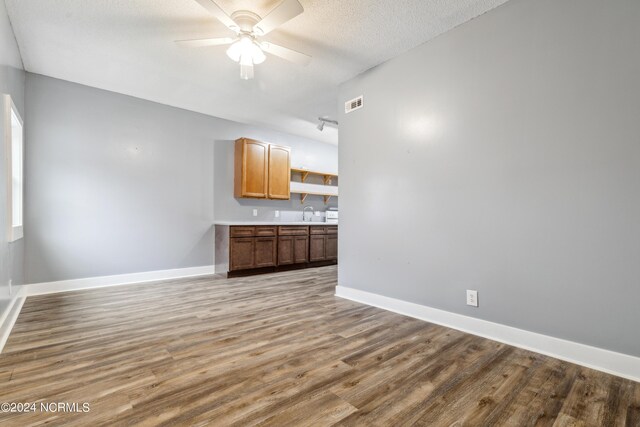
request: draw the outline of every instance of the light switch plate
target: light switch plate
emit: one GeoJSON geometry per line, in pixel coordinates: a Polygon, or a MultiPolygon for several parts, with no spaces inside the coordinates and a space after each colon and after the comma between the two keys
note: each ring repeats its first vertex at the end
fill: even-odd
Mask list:
{"type": "Polygon", "coordinates": [[[467,305],[471,306],[478,307],[478,292],[475,290],[467,290],[467,295],[466,302],[467,300],[467,305]]]}
{"type": "Polygon", "coordinates": [[[278,210],[276,210],[274,214],[275,216],[275,218],[279,218],[280,216],[280,211],[278,210]]]}
{"type": "Polygon", "coordinates": [[[258,216],[258,209],[253,209],[253,216],[256,217],[258,216]]]}

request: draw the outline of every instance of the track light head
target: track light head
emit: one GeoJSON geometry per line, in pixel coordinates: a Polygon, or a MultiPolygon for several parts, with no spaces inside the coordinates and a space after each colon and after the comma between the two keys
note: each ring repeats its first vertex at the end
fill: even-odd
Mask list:
{"type": "Polygon", "coordinates": [[[338,126],[338,122],[337,121],[322,117],[320,117],[317,119],[321,122],[320,123],[317,127],[317,129],[322,132],[326,123],[330,123],[335,125],[338,126]]]}

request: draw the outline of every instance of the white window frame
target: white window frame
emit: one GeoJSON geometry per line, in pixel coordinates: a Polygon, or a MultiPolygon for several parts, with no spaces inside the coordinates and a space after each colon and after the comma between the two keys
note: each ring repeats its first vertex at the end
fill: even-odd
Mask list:
{"type": "Polygon", "coordinates": [[[12,100],[10,95],[4,94],[4,131],[7,178],[7,221],[6,225],[7,239],[10,243],[16,241],[23,237],[24,214],[24,123],[18,110],[12,100]],[[14,153],[14,148],[12,120],[14,114],[21,126],[21,134],[18,157],[20,180],[20,193],[16,199],[14,192],[14,153]],[[18,225],[14,225],[14,205],[16,202],[20,204],[18,225]]]}

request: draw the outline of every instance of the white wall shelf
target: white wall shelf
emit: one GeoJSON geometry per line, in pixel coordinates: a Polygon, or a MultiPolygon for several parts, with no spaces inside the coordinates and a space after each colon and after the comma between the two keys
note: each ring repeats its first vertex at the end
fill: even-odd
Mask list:
{"type": "Polygon", "coordinates": [[[331,197],[338,197],[338,186],[331,185],[333,181],[333,179],[338,177],[338,174],[314,171],[304,169],[292,168],[291,171],[292,175],[296,174],[300,175],[301,182],[294,181],[292,180],[290,184],[290,192],[296,194],[300,194],[301,204],[305,202],[306,198],[310,195],[318,195],[324,197],[324,203],[327,204],[331,197]],[[309,175],[314,175],[321,176],[324,184],[313,184],[305,182],[309,175]]]}

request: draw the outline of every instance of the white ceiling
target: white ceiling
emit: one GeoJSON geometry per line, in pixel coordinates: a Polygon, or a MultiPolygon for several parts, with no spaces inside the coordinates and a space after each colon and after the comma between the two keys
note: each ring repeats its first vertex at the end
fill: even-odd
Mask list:
{"type": "MultiPolygon", "coordinates": [[[[25,68],[29,71],[241,122],[268,126],[275,129],[329,143],[337,143],[337,130],[327,126],[322,133],[316,129],[318,115],[335,118],[338,106],[337,92],[339,84],[505,2],[507,0],[300,0],[306,11],[268,35],[265,39],[313,55],[310,66],[302,67],[271,56],[263,64],[256,66],[256,79],[248,81],[239,80],[239,66],[227,58],[224,46],[190,49],[175,46],[174,40],[191,38],[229,36],[233,34],[193,0],[5,0],[21,52],[25,68]]],[[[227,13],[246,8],[264,17],[280,0],[218,0],[227,13]]]]}

